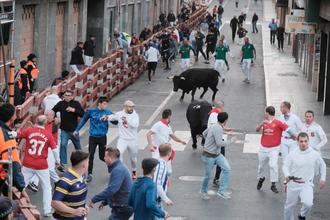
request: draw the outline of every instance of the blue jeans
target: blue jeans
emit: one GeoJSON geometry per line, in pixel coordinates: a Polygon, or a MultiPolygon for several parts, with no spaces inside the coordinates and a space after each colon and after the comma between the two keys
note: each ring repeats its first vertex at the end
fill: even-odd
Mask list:
{"type": "Polygon", "coordinates": [[[214,165],[218,165],[222,169],[221,174],[219,180],[219,187],[218,192],[226,192],[228,187],[229,177],[230,171],[231,169],[229,164],[225,157],[221,154],[219,156],[215,157],[215,158],[202,155],[202,160],[204,165],[205,173],[202,184],[202,190],[200,190],[204,193],[208,193],[208,184],[211,177],[211,173],[214,165]]]}
{"type": "Polygon", "coordinates": [[[67,164],[67,149],[68,141],[71,140],[76,150],[80,150],[81,148],[79,135],[75,136],[74,137],[73,132],[69,132],[62,130],[61,129],[60,144],[60,158],[61,164],[67,164]]]}

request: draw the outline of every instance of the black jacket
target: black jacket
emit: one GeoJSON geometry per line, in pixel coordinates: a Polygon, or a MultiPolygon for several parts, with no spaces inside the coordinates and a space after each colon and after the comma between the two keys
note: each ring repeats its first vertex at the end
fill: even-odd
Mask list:
{"type": "Polygon", "coordinates": [[[55,105],[52,110],[56,113],[59,112],[61,113],[60,118],[61,116],[61,121],[60,128],[65,131],[69,132],[73,132],[76,128],[78,124],[78,117],[82,117],[84,113],[84,111],[81,105],[78,101],[72,100],[69,102],[62,100],[55,105]],[[75,112],[68,112],[65,110],[69,107],[71,107],[75,108],[75,112]]]}
{"type": "Polygon", "coordinates": [[[77,47],[74,48],[71,52],[71,56],[70,65],[82,65],[84,64],[83,55],[83,49],[77,46],[77,47]]]}
{"type": "Polygon", "coordinates": [[[231,18],[230,24],[230,28],[231,26],[232,30],[236,30],[237,28],[237,26],[239,22],[237,18],[233,18],[232,20],[231,18]]]}
{"type": "Polygon", "coordinates": [[[205,42],[207,45],[207,47],[212,47],[216,45],[217,41],[217,35],[214,33],[213,32],[209,33],[206,37],[206,41],[205,42]]]}
{"type": "Polygon", "coordinates": [[[254,22],[258,21],[258,17],[255,13],[252,18],[252,22],[254,22]]]}
{"type": "Polygon", "coordinates": [[[285,31],[284,27],[281,27],[281,26],[277,28],[277,39],[282,40],[284,40],[284,35],[285,31]]]}
{"type": "Polygon", "coordinates": [[[175,22],[176,18],[174,14],[173,13],[169,13],[167,17],[168,22],[175,22]]]}
{"type": "Polygon", "coordinates": [[[203,43],[205,36],[200,32],[195,35],[196,47],[201,48],[203,47],[203,43]]]}
{"type": "Polygon", "coordinates": [[[93,57],[94,55],[94,50],[96,46],[95,43],[95,41],[91,40],[87,40],[84,44],[83,48],[84,50],[84,55],[93,57]]]}

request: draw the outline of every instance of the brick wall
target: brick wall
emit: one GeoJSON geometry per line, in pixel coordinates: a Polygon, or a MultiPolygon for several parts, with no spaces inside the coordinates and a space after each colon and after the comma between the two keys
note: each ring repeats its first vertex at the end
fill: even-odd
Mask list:
{"type": "Polygon", "coordinates": [[[64,31],[65,11],[65,2],[59,2],[58,4],[57,2],[56,21],[56,36],[55,59],[55,71],[54,71],[57,76],[60,76],[60,74],[62,71],[63,65],[64,45],[64,31]]]}
{"type": "Polygon", "coordinates": [[[22,33],[19,40],[20,40],[20,60],[26,59],[26,58],[34,49],[34,43],[35,15],[35,5],[23,5],[23,12],[21,16],[21,19],[22,27],[24,27],[24,31],[20,32],[22,33]]]}

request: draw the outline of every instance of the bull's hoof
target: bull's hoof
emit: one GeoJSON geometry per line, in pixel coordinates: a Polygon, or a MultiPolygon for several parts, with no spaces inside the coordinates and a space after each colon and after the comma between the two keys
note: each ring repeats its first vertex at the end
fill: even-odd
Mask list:
{"type": "Polygon", "coordinates": [[[200,96],[200,99],[203,99],[203,96],[200,96]]]}
{"type": "Polygon", "coordinates": [[[179,102],[180,100],[181,104],[183,102],[183,98],[180,98],[179,102]]]}
{"type": "Polygon", "coordinates": [[[196,144],[192,144],[193,151],[194,150],[198,149],[197,148],[197,145],[196,144]]]}

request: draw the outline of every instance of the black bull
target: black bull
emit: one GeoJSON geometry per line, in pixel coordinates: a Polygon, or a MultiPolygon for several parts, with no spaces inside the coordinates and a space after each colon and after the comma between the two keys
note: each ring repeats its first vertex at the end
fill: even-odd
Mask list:
{"type": "Polygon", "coordinates": [[[219,79],[219,72],[213,69],[201,68],[192,68],[194,69],[189,69],[183,72],[179,75],[177,75],[168,78],[172,78],[174,87],[173,86],[173,91],[176,92],[180,89],[182,90],[182,95],[180,99],[181,102],[184,98],[184,94],[187,93],[187,94],[191,91],[192,91],[191,96],[192,94],[192,101],[194,100],[194,96],[196,91],[196,89],[201,87],[203,88],[203,92],[200,97],[202,99],[204,95],[208,89],[209,88],[213,91],[212,100],[213,101],[218,90],[217,87],[219,79]]]}
{"type": "MultiPolygon", "coordinates": [[[[212,109],[212,105],[206,101],[196,101],[189,104],[189,105],[187,109],[186,116],[187,119],[190,126],[191,134],[193,143],[192,145],[193,149],[197,149],[197,135],[202,135],[203,131],[207,128],[208,119],[209,117],[209,113],[212,109]]],[[[202,140],[202,145],[204,141],[204,137],[202,140]]]]}

